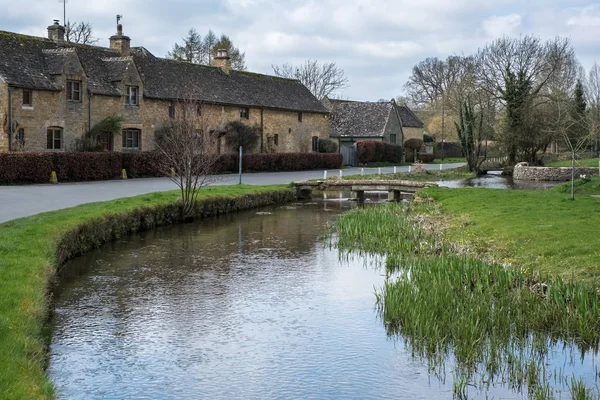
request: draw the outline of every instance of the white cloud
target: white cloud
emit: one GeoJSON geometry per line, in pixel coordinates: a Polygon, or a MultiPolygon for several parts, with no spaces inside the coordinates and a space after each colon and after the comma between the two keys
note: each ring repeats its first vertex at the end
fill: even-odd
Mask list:
{"type": "Polygon", "coordinates": [[[490,38],[496,38],[504,36],[509,36],[518,34],[518,29],[521,25],[522,19],[519,14],[511,14],[503,16],[492,16],[484,20],[482,27],[486,35],[490,38]]]}
{"type": "MultiPolygon", "coordinates": [[[[597,39],[600,35],[600,5],[583,0],[531,0],[524,2],[513,0],[351,0],[224,0],[111,0],[93,3],[72,0],[67,5],[68,18],[91,22],[100,45],[107,45],[109,36],[115,33],[115,14],[122,14],[125,33],[131,37],[133,46],[144,46],[158,56],[164,56],[193,26],[201,35],[211,29],[217,34],[226,33],[245,54],[249,70],[271,74],[271,64],[298,63],[306,59],[334,61],[345,70],[351,85],[345,93],[348,97],[367,100],[392,97],[400,93],[413,65],[429,56],[444,58],[452,54],[471,54],[492,38],[506,35],[535,34],[545,39],[559,35],[571,37],[579,58],[587,64],[597,55],[597,39]]],[[[54,18],[62,18],[62,4],[55,0],[30,0],[23,2],[0,0],[0,6],[5,12],[0,15],[0,29],[42,36],[54,18]]]]}

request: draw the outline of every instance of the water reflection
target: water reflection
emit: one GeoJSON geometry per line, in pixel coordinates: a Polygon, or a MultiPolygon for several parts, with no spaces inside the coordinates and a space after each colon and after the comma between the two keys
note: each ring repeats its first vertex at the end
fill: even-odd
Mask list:
{"type": "Polygon", "coordinates": [[[491,171],[487,174],[476,178],[462,180],[442,181],[436,182],[439,186],[453,188],[474,187],[478,187],[498,189],[538,190],[548,189],[563,182],[536,181],[518,180],[513,180],[512,177],[505,176],[501,176],[499,171],[491,171]]]}
{"type": "Polygon", "coordinates": [[[58,389],[60,398],[77,399],[115,398],[346,398],[451,397],[449,385],[429,382],[426,363],[411,359],[410,353],[387,338],[374,306],[373,288],[381,286],[384,278],[380,270],[365,267],[365,259],[339,262],[337,252],[328,248],[320,238],[334,216],[352,205],[342,201],[319,201],[227,216],[197,224],[173,226],[134,236],[73,261],[67,269],[56,299],[55,330],[51,346],[49,373],[58,389]],[[86,274],[68,276],[68,272],[78,271],[86,274]]]}
{"type": "MultiPolygon", "coordinates": [[[[348,193],[327,194],[326,199],[225,216],[195,224],[178,225],[132,236],[73,261],[63,271],[64,278],[57,292],[49,373],[58,390],[59,398],[70,399],[142,398],[163,399],[209,398],[214,399],[317,398],[321,399],[452,398],[452,382],[436,379],[428,373],[427,361],[413,357],[407,345],[389,338],[375,308],[374,290],[384,285],[384,271],[371,260],[360,257],[340,261],[336,250],[330,249],[322,235],[336,216],[354,205],[346,201],[348,193]]],[[[522,398],[504,387],[494,387],[474,398],[522,398]]],[[[386,194],[368,194],[375,203],[386,194]]]]}

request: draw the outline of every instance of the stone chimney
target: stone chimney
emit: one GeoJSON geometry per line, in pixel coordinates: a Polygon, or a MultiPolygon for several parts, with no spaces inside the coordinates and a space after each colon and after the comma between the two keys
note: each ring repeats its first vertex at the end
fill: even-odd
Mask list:
{"type": "Polygon", "coordinates": [[[65,27],[59,24],[59,20],[54,20],[54,24],[49,26],[48,27],[48,38],[57,43],[61,43],[64,42],[65,38],[65,27]]]}
{"type": "Polygon", "coordinates": [[[110,37],[110,48],[116,50],[120,52],[121,56],[130,56],[130,45],[131,39],[127,36],[123,35],[123,31],[122,24],[117,24],[117,34],[110,37]]]}
{"type": "Polygon", "coordinates": [[[216,66],[220,68],[224,73],[228,75],[230,74],[231,66],[231,62],[230,58],[226,49],[218,49],[217,52],[216,56],[214,57],[215,65],[216,66]]]}

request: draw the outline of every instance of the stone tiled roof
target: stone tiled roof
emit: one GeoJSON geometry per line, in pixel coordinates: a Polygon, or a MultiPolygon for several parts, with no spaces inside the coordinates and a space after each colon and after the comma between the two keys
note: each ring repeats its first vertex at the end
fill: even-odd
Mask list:
{"type": "Polygon", "coordinates": [[[394,111],[392,102],[358,102],[350,101],[330,100],[332,107],[330,117],[332,124],[332,131],[331,136],[338,137],[354,137],[358,138],[365,137],[383,137],[386,124],[390,115],[394,111]]]}
{"type": "Polygon", "coordinates": [[[424,126],[423,122],[405,105],[397,105],[397,109],[401,119],[403,127],[423,128],[424,126]]]}
{"type": "Polygon", "coordinates": [[[134,59],[144,83],[144,95],[148,97],[170,99],[195,99],[219,104],[241,105],[300,111],[307,111],[323,113],[327,112],[324,106],[310,93],[308,89],[297,80],[287,79],[265,75],[232,70],[228,76],[219,67],[205,66],[155,57],[143,48],[133,48],[134,59]]]}
{"type": "Polygon", "coordinates": [[[155,57],[144,48],[132,48],[132,57],[121,57],[117,51],[101,47],[66,43],[60,45],[46,38],[35,37],[0,31],[0,78],[11,86],[44,90],[62,90],[56,79],[63,72],[67,58],[75,53],[79,60],[87,77],[89,89],[95,94],[114,96],[122,96],[117,83],[122,80],[129,68],[136,68],[142,80],[145,97],[164,99],[190,99],[219,104],[261,107],[286,110],[325,113],[329,112],[299,81],[239,71],[233,71],[228,75],[216,67],[202,66],[155,57]]]}
{"type": "MultiPolygon", "coordinates": [[[[57,47],[52,41],[23,35],[17,35],[12,33],[0,31],[0,76],[2,80],[12,85],[25,88],[49,90],[58,90],[61,88],[55,83],[54,79],[48,71],[47,66],[46,55],[43,50],[57,47]]],[[[53,71],[55,68],[55,56],[49,56],[48,63],[53,71]]]]}

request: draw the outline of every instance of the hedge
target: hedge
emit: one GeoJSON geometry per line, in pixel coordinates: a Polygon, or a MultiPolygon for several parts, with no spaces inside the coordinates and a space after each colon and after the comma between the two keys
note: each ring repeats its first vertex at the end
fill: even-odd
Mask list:
{"type": "Polygon", "coordinates": [[[395,145],[379,141],[369,140],[362,140],[356,142],[358,158],[359,162],[363,164],[371,162],[402,162],[402,146],[398,145],[395,145]]]}
{"type": "MultiPolygon", "coordinates": [[[[113,179],[119,178],[122,169],[126,170],[129,178],[166,176],[170,172],[162,169],[161,154],[157,152],[124,153],[116,152],[75,152],[45,153],[0,153],[0,184],[25,183],[47,183],[50,179],[51,172],[55,170],[59,182],[66,182],[113,179]]],[[[315,169],[338,169],[342,163],[342,154],[304,153],[272,153],[270,154],[248,154],[243,156],[243,168],[245,172],[262,172],[295,171],[315,169]]],[[[218,155],[216,172],[238,172],[239,156],[235,154],[218,155]]]]}

